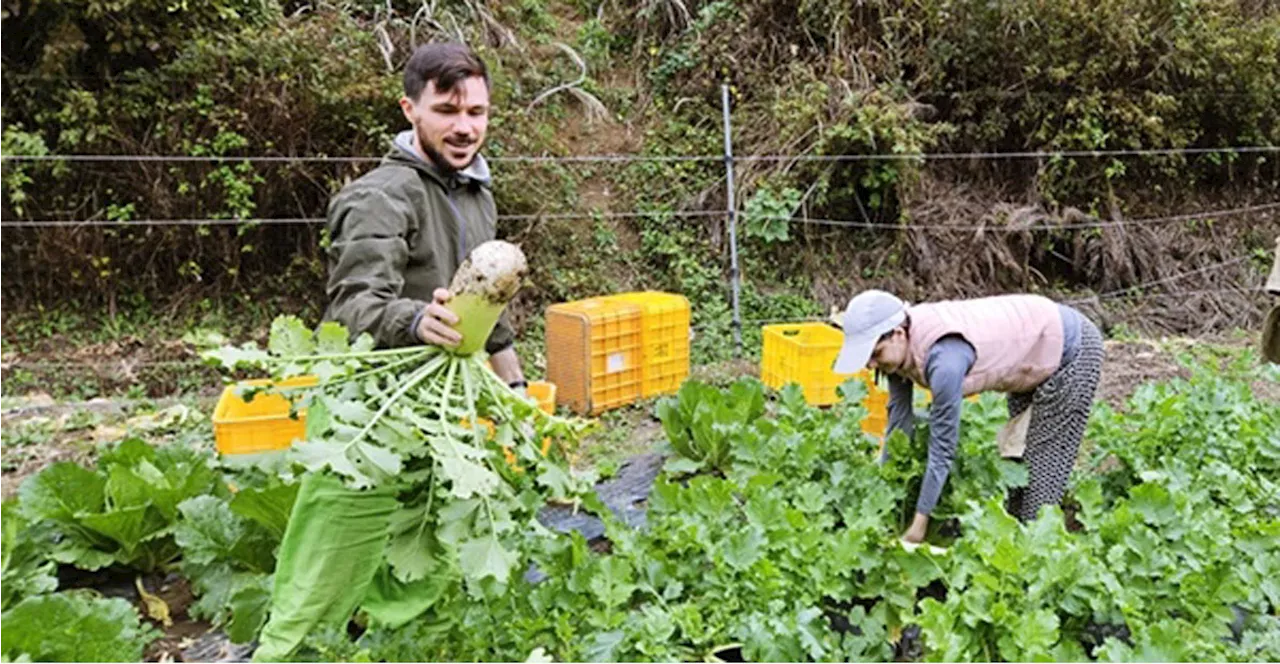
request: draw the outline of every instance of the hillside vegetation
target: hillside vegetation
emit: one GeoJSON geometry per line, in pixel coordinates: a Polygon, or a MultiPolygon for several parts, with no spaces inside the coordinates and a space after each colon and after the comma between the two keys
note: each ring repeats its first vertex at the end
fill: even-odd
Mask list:
{"type": "MultiPolygon", "coordinates": [[[[1157,292],[1215,290],[1258,282],[1279,224],[1275,210],[1103,228],[1009,231],[1025,227],[1148,218],[1262,205],[1280,200],[1280,167],[1273,152],[1212,152],[1072,158],[797,160],[789,156],[1199,148],[1280,145],[1280,9],[1256,0],[989,2],[950,0],[643,0],[638,3],[551,0],[305,3],[220,0],[180,5],[155,0],[11,2],[3,18],[4,154],[222,155],[222,162],[4,162],[4,220],[305,219],[323,217],[329,196],[372,162],[246,162],[244,155],[377,157],[404,122],[396,105],[401,67],[416,43],[465,38],[490,62],[497,105],[489,156],[615,154],[716,156],[722,153],[721,83],[731,85],[742,257],[744,319],[819,315],[861,286],[886,286],[914,299],[1020,290],[1062,294],[1109,293],[1255,253],[1243,262],[1167,282],[1157,292]],[[787,222],[792,215],[873,225],[877,228],[787,222]]],[[[323,225],[241,223],[215,226],[5,227],[3,249],[7,344],[41,333],[102,328],[158,319],[194,323],[213,315],[258,330],[280,308],[316,318],[324,303],[323,225]]],[[[498,162],[495,179],[504,236],[522,243],[533,258],[533,283],[517,301],[517,323],[534,330],[547,303],[620,289],[661,288],[690,296],[705,357],[727,353],[729,299],[724,164],[711,161],[498,162]]],[[[1104,300],[1094,309],[1110,326],[1109,310],[1140,327],[1193,333],[1254,323],[1260,300],[1246,295],[1215,293],[1158,300],[1104,300]]]]}

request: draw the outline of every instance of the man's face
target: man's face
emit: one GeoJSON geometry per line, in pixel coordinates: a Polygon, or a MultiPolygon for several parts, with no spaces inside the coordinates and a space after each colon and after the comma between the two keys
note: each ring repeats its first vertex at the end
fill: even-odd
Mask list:
{"type": "Polygon", "coordinates": [[[484,78],[477,76],[462,79],[448,93],[437,90],[434,81],[429,81],[417,101],[404,97],[399,101],[406,118],[414,127],[419,149],[439,167],[448,170],[463,170],[472,163],[485,137],[487,128],[490,96],[484,78]]]}

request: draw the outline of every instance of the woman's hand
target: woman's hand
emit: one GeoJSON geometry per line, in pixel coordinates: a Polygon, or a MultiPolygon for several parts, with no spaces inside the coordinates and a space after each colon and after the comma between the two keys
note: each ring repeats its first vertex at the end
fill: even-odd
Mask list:
{"type": "Polygon", "coordinates": [[[912,523],[902,537],[903,541],[913,544],[920,544],[924,539],[926,534],[930,516],[916,512],[912,523]]]}

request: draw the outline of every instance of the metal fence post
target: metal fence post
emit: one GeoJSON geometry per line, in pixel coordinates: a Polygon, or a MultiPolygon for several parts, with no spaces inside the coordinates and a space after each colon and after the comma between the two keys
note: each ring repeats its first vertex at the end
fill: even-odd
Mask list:
{"type": "Polygon", "coordinates": [[[731,260],[730,276],[732,296],[733,322],[733,332],[736,357],[741,357],[743,352],[742,329],[740,314],[740,273],[737,248],[737,220],[735,200],[734,162],[732,148],[730,111],[730,88],[728,84],[722,84],[722,103],[724,134],[724,156],[727,184],[727,211],[731,260]]]}

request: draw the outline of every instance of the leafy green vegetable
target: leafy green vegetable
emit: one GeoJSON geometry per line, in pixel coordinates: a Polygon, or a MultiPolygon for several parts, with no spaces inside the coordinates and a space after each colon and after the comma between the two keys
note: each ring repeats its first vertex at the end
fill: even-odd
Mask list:
{"type": "Polygon", "coordinates": [[[193,616],[219,625],[225,624],[233,642],[248,642],[254,638],[265,620],[275,562],[275,552],[280,542],[280,535],[272,528],[283,504],[291,505],[298,486],[281,484],[268,489],[243,489],[229,502],[213,496],[202,496],[186,500],[178,506],[183,518],[175,527],[174,536],[183,553],[181,568],[200,598],[189,609],[193,616]],[[235,501],[243,495],[251,497],[240,503],[242,510],[263,517],[259,522],[237,513],[235,501]]]}
{"type": "MultiPolygon", "coordinates": [[[[391,489],[400,495],[403,508],[395,517],[387,556],[394,574],[405,583],[421,578],[433,556],[444,554],[472,585],[487,579],[506,584],[521,559],[520,549],[543,497],[571,498],[587,489],[586,484],[569,473],[562,448],[545,457],[540,444],[546,436],[570,445],[586,430],[586,423],[547,415],[516,394],[484,364],[483,354],[461,356],[428,346],[373,351],[366,334],[349,346],[345,329],[331,322],[312,333],[295,317],[280,317],[273,323],[267,354],[247,353],[245,348],[225,348],[205,356],[226,366],[253,366],[268,370],[275,379],[309,372],[321,378],[318,387],[291,389],[286,394],[308,408],[307,439],[290,450],[292,460],[309,471],[333,473],[355,489],[370,487],[391,489]],[[518,468],[504,460],[504,449],[514,455],[518,468]],[[493,436],[481,421],[494,422],[493,436]]],[[[250,514],[253,497],[237,498],[240,510],[250,514]]]]}
{"type": "MultiPolygon", "coordinates": [[[[1025,470],[999,459],[990,438],[1005,416],[1001,399],[986,397],[963,409],[961,453],[938,508],[950,533],[946,553],[901,548],[902,517],[913,508],[928,432],[923,426],[914,440],[891,436],[889,464],[875,464],[875,444],[860,432],[863,411],[856,389],[832,409],[809,408],[796,390],[782,390],[772,410],[745,425],[743,415],[721,412],[709,425],[727,431],[728,465],[689,477],[689,466],[659,477],[649,497],[646,526],[633,530],[604,513],[611,552],[598,556],[581,537],[546,538],[531,557],[544,580],[512,579],[504,593],[479,604],[463,593],[441,592],[421,619],[394,627],[375,625],[356,643],[336,648],[327,640],[308,644],[306,653],[376,660],[520,660],[538,646],[557,660],[648,661],[741,657],[749,661],[882,661],[912,657],[902,636],[910,625],[919,625],[924,660],[1205,660],[1254,661],[1274,659],[1280,632],[1274,616],[1280,572],[1280,492],[1275,491],[1279,410],[1250,394],[1247,379],[1197,371],[1192,381],[1141,389],[1122,415],[1101,409],[1090,427],[1090,441],[1110,470],[1078,477],[1066,511],[1047,507],[1033,523],[1020,523],[1003,509],[1005,491],[1026,482],[1025,470]]],[[[695,388],[668,402],[665,417],[684,423],[701,398],[722,404],[730,391],[709,397],[695,388]]],[[[474,498],[451,505],[451,519],[474,519],[479,507],[474,498]]]]}
{"type": "Polygon", "coordinates": [[[53,592],[56,588],[55,564],[44,555],[31,535],[29,523],[20,514],[15,500],[10,499],[3,502],[2,513],[3,540],[2,545],[2,563],[3,575],[0,585],[3,601],[0,610],[7,610],[11,605],[23,597],[53,592]]]}
{"type": "Polygon", "coordinates": [[[237,491],[230,501],[229,506],[231,511],[255,522],[269,530],[277,540],[283,537],[298,490],[297,482],[287,483],[272,479],[264,487],[246,487],[237,491]]]}
{"type": "Polygon", "coordinates": [[[20,490],[20,509],[24,517],[37,524],[47,537],[42,546],[50,546],[52,559],[90,570],[118,563],[144,571],[155,571],[172,562],[180,553],[170,533],[178,517],[178,504],[189,498],[223,490],[206,454],[179,444],[156,448],[138,439],[128,439],[100,456],[96,472],[68,462],[54,464],[24,482],[20,490]]]}
{"type": "Polygon", "coordinates": [[[14,661],[24,657],[32,661],[87,662],[136,662],[141,660],[145,646],[160,635],[155,629],[141,621],[135,609],[126,600],[101,598],[82,591],[28,597],[3,614],[4,629],[0,637],[0,650],[7,661],[14,661]]]}
{"type": "MultiPolygon", "coordinates": [[[[909,621],[917,588],[941,577],[938,565],[924,553],[910,554],[897,547],[896,509],[905,491],[884,479],[860,432],[861,406],[856,400],[827,414],[804,406],[801,398],[775,419],[763,418],[731,439],[731,464],[728,474],[695,476],[684,483],[661,477],[650,495],[647,526],[638,532],[603,513],[612,549],[608,556],[596,556],[579,535],[542,539],[532,561],[547,578],[537,583],[514,577],[498,600],[477,604],[462,593],[443,593],[420,620],[393,630],[374,625],[361,641],[370,660],[517,659],[539,646],[560,661],[701,660],[737,642],[748,657],[807,660],[888,658],[893,650],[887,634],[909,621]],[[860,633],[834,629],[834,620],[858,620],[860,633]],[[831,444],[846,434],[857,436],[858,445],[831,444]]],[[[458,519],[478,510],[463,504],[458,519]]],[[[476,549],[478,565],[487,557],[476,549]]]]}
{"type": "Polygon", "coordinates": [[[764,414],[764,385],[753,379],[745,379],[734,383],[725,393],[715,387],[696,381],[686,381],[675,396],[661,400],[655,409],[672,448],[686,462],[692,461],[694,465],[683,465],[677,460],[668,469],[686,472],[700,468],[723,470],[729,465],[732,440],[747,434],[745,430],[764,414]]]}

